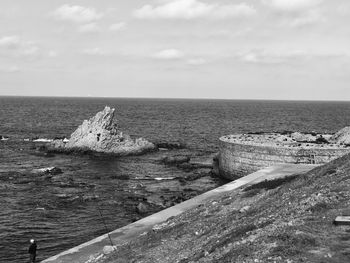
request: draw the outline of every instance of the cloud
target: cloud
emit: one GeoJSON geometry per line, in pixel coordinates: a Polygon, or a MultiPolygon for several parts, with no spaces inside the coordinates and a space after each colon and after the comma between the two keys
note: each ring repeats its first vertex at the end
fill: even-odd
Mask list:
{"type": "Polygon", "coordinates": [[[169,60],[180,59],[184,57],[184,53],[182,51],[175,49],[165,49],[167,50],[163,50],[155,54],[154,55],[155,58],[160,59],[169,60]]]}
{"type": "Polygon", "coordinates": [[[22,53],[23,55],[28,56],[34,56],[38,54],[39,54],[39,47],[34,45],[35,44],[31,44],[27,45],[27,46],[23,48],[22,53]]]}
{"type": "Polygon", "coordinates": [[[196,66],[205,64],[207,62],[204,58],[200,57],[188,57],[183,51],[176,49],[165,49],[153,54],[153,58],[155,58],[161,60],[180,60],[186,64],[189,65],[196,66]]]}
{"type": "Polygon", "coordinates": [[[320,12],[316,10],[312,10],[302,15],[298,16],[293,19],[292,19],[286,23],[288,26],[295,27],[301,27],[309,25],[316,24],[325,20],[321,13],[320,12]]]}
{"type": "Polygon", "coordinates": [[[50,50],[47,55],[48,55],[49,58],[54,58],[58,56],[58,53],[56,51],[52,50],[50,50]]]}
{"type": "Polygon", "coordinates": [[[346,16],[350,15],[350,3],[346,2],[348,3],[341,3],[337,8],[337,12],[342,15],[345,16],[346,16]]]}
{"type": "Polygon", "coordinates": [[[98,20],[102,18],[103,14],[98,13],[94,8],[75,5],[70,5],[66,4],[56,9],[53,13],[53,15],[56,19],[64,21],[69,21],[77,23],[90,23],[98,20]]]}
{"type": "Polygon", "coordinates": [[[252,63],[257,63],[261,60],[259,59],[257,54],[253,52],[249,52],[245,54],[242,54],[240,57],[240,58],[242,61],[252,63]]]}
{"type": "Polygon", "coordinates": [[[263,0],[263,3],[268,6],[278,11],[291,12],[298,12],[308,10],[317,6],[321,3],[322,0],[263,0]]]}
{"type": "Polygon", "coordinates": [[[236,58],[241,61],[243,62],[257,64],[279,64],[294,60],[303,59],[310,57],[310,55],[308,52],[300,50],[283,50],[279,51],[259,50],[251,50],[249,51],[236,54],[236,58]]]}
{"type": "Polygon", "coordinates": [[[202,58],[191,58],[193,59],[188,59],[187,62],[188,65],[202,65],[206,63],[206,60],[202,58]]]}
{"type": "Polygon", "coordinates": [[[0,47],[7,48],[17,48],[20,44],[20,38],[17,36],[5,36],[0,38],[0,47]]]}
{"type": "Polygon", "coordinates": [[[118,22],[120,23],[116,23],[109,26],[109,30],[112,31],[119,31],[125,28],[126,24],[125,22],[118,22]]]}
{"type": "Polygon", "coordinates": [[[12,35],[14,36],[6,36],[0,37],[0,52],[2,49],[2,53],[4,53],[11,56],[22,56],[33,57],[39,55],[40,51],[40,49],[35,42],[27,41],[24,40],[20,37],[16,35],[12,35]]]}
{"type": "Polygon", "coordinates": [[[0,67],[0,72],[9,73],[13,73],[20,72],[20,68],[17,66],[11,66],[7,67],[0,67]]]}
{"type": "Polygon", "coordinates": [[[283,15],[284,21],[282,22],[282,26],[287,26],[297,28],[319,23],[325,20],[325,18],[321,10],[320,5],[323,0],[292,0],[294,1],[288,0],[262,0],[264,4],[283,15]]]}
{"type": "Polygon", "coordinates": [[[221,19],[233,17],[241,17],[254,15],[256,11],[253,7],[245,3],[224,5],[222,4],[211,4],[203,2],[199,0],[171,0],[162,5],[154,6],[146,5],[134,11],[134,16],[140,19],[187,19],[206,18],[221,19]]]}
{"type": "Polygon", "coordinates": [[[256,49],[238,53],[233,56],[241,62],[252,64],[278,65],[304,62],[317,59],[344,59],[348,60],[350,58],[350,54],[343,50],[323,52],[311,50],[285,49],[276,50],[260,49],[256,49]]]}
{"type": "Polygon", "coordinates": [[[107,53],[100,48],[97,47],[93,48],[89,48],[82,50],[82,53],[88,55],[95,55],[93,56],[100,55],[107,55],[105,54],[107,53]]]}
{"type": "Polygon", "coordinates": [[[90,23],[82,25],[81,24],[78,28],[78,31],[82,33],[92,33],[99,32],[100,30],[100,29],[96,23],[90,23]]]}

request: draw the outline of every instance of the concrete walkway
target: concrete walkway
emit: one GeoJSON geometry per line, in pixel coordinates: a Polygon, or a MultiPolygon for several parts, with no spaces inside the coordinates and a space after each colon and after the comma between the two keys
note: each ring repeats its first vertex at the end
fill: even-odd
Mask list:
{"type": "Polygon", "coordinates": [[[58,263],[82,263],[93,262],[102,255],[104,246],[111,246],[109,236],[112,240],[114,245],[117,246],[138,237],[141,234],[152,229],[153,226],[164,222],[169,218],[180,214],[187,210],[206,202],[207,199],[222,195],[223,193],[237,189],[245,185],[257,183],[265,180],[269,180],[293,175],[298,174],[303,174],[317,166],[313,165],[285,164],[287,165],[281,165],[269,167],[248,175],[191,199],[142,219],[133,223],[113,231],[108,234],[103,235],[85,243],[42,261],[44,263],[49,263],[53,262],[58,263]]]}

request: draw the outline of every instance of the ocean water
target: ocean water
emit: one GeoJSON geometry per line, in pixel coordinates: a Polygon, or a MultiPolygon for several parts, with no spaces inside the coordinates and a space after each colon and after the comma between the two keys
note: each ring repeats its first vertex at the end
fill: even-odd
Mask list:
{"type": "Polygon", "coordinates": [[[194,172],[162,164],[157,160],[165,155],[187,154],[197,158],[205,158],[218,151],[218,138],[225,134],[264,131],[311,131],[332,133],[350,124],[350,102],[264,101],[150,99],[82,98],[50,98],[0,97],[0,135],[10,137],[5,141],[0,141],[0,262],[13,263],[27,260],[28,239],[35,238],[38,242],[38,259],[41,260],[102,234],[109,230],[118,228],[142,217],[135,209],[136,205],[144,200],[158,205],[149,210],[150,214],[162,208],[159,203],[165,207],[180,201],[179,197],[187,198],[209,190],[225,182],[209,176],[204,176],[196,180],[184,182],[178,178],[189,176],[194,172]],[[43,138],[68,137],[83,120],[91,117],[107,105],[116,108],[116,117],[120,127],[124,132],[136,137],[144,137],[151,141],[180,142],[186,145],[185,149],[149,153],[141,156],[117,158],[99,156],[55,155],[51,157],[44,156],[34,150],[39,144],[32,142],[33,138],[43,138]],[[32,170],[54,166],[62,168],[63,174],[43,177],[32,170]],[[161,178],[168,180],[155,180],[161,178]]]}

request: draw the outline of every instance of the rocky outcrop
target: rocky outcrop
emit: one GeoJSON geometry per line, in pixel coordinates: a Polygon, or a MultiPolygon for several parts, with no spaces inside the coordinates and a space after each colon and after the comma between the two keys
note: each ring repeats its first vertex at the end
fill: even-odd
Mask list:
{"type": "Polygon", "coordinates": [[[103,111],[99,112],[92,118],[83,122],[71,135],[68,141],[62,140],[55,140],[51,145],[54,149],[64,151],[80,151],[84,152],[89,151],[106,153],[110,153],[118,155],[128,155],[139,154],[144,152],[153,150],[156,148],[154,144],[142,138],[134,140],[128,135],[119,130],[117,123],[114,119],[114,115],[115,109],[106,106],[103,111]]]}
{"type": "Polygon", "coordinates": [[[291,133],[290,138],[291,136],[292,140],[294,140],[298,142],[312,142],[317,141],[315,140],[319,137],[316,137],[316,136],[312,134],[307,134],[298,132],[295,132],[291,133]]]}
{"type": "Polygon", "coordinates": [[[341,144],[350,145],[350,126],[349,126],[340,130],[332,136],[329,140],[334,143],[341,144]]]}

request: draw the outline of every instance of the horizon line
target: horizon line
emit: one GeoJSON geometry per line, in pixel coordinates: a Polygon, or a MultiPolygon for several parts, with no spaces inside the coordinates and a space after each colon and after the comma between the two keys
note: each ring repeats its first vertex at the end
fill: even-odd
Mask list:
{"type": "Polygon", "coordinates": [[[188,97],[129,97],[123,96],[119,97],[111,96],[68,96],[58,95],[54,96],[44,95],[0,95],[0,97],[15,97],[20,98],[18,97],[31,98],[75,98],[80,99],[78,98],[85,99],[127,99],[148,99],[171,100],[215,100],[238,101],[294,101],[317,102],[350,102],[350,100],[341,100],[333,99],[329,100],[325,99],[277,99],[255,98],[216,98],[200,97],[196,98],[188,97]]]}

